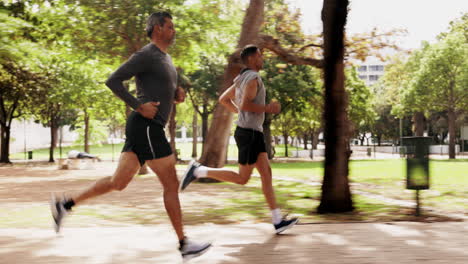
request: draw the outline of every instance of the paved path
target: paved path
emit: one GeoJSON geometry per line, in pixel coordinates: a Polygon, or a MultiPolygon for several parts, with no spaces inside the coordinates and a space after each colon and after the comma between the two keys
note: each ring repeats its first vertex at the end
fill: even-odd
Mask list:
{"type": "MultiPolygon", "coordinates": [[[[191,237],[199,237],[214,241],[214,247],[206,254],[188,262],[193,263],[225,264],[244,263],[302,263],[348,263],[352,264],[415,263],[433,264],[437,263],[468,264],[468,222],[421,223],[399,222],[397,223],[367,223],[299,225],[279,236],[273,234],[271,224],[206,225],[190,226],[186,228],[191,237]]],[[[26,264],[47,263],[76,264],[113,263],[117,264],[138,263],[183,263],[176,249],[176,240],[168,225],[134,226],[79,228],[65,228],[60,236],[55,235],[52,230],[42,229],[0,229],[0,264],[26,264]]]]}
{"type": "MultiPolygon", "coordinates": [[[[0,264],[95,264],[183,263],[177,249],[177,241],[162,207],[161,188],[152,177],[136,178],[124,192],[114,192],[82,206],[81,212],[66,220],[63,233],[57,236],[52,230],[50,213],[47,204],[49,192],[83,188],[99,177],[111,174],[114,164],[106,164],[93,171],[58,171],[53,167],[0,167],[0,264]],[[102,214],[110,217],[97,217],[102,214]]],[[[211,264],[262,263],[277,264],[281,263],[314,264],[328,263],[371,264],[395,263],[402,264],[468,263],[468,222],[450,222],[424,223],[416,222],[315,224],[299,225],[280,236],[274,235],[272,225],[265,223],[234,223],[223,215],[212,216],[198,212],[200,204],[217,208],[223,197],[224,189],[229,189],[229,195],[234,196],[233,190],[239,190],[246,187],[231,185],[201,185],[189,192],[181,194],[184,208],[187,236],[215,241],[214,247],[205,255],[189,262],[211,264]],[[195,225],[209,220],[218,224],[195,225]]]]}

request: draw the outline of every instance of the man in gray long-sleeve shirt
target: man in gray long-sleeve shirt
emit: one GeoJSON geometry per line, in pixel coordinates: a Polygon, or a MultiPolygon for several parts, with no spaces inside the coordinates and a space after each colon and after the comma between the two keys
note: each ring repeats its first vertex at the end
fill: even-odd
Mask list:
{"type": "Polygon", "coordinates": [[[185,238],[183,229],[181,209],[178,194],[178,181],[175,168],[175,158],[164,132],[164,127],[168,119],[174,103],[184,102],[185,94],[181,88],[177,88],[177,72],[167,51],[175,38],[175,31],[171,15],[166,12],[158,12],[153,14],[148,18],[146,30],[151,42],[134,54],[109,77],[106,84],[117,96],[135,110],[128,117],[126,127],[126,140],[117,169],[113,176],[100,179],[93,185],[74,196],[63,198],[52,197],[51,206],[57,233],[60,229],[62,220],[75,204],[80,203],[85,200],[115,190],[123,190],[145,162],[157,174],[164,189],[164,199],[165,207],[180,242],[180,251],[183,257],[193,257],[203,253],[212,245],[208,243],[196,243],[185,238]],[[123,82],[135,76],[137,91],[137,99],[124,88],[123,82]]]}

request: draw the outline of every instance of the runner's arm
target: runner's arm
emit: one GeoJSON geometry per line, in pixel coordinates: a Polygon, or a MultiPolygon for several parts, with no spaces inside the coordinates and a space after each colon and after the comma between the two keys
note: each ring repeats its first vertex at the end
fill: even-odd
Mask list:
{"type": "Polygon", "coordinates": [[[113,92],[116,95],[121,99],[128,105],[134,109],[138,109],[141,104],[139,100],[129,93],[125,86],[124,86],[123,82],[130,79],[137,74],[144,71],[147,64],[146,61],[147,56],[140,52],[137,52],[130,57],[128,61],[123,64],[113,73],[110,76],[105,83],[113,92]]]}
{"type": "Polygon", "coordinates": [[[231,112],[234,113],[238,113],[238,109],[237,105],[235,105],[233,101],[235,98],[235,85],[232,85],[221,95],[219,99],[219,103],[225,107],[231,112]]]}
{"type": "Polygon", "coordinates": [[[241,104],[239,108],[244,111],[259,113],[274,113],[276,114],[280,112],[280,106],[278,102],[273,102],[269,104],[265,105],[266,104],[257,104],[253,102],[253,101],[257,94],[257,89],[258,83],[257,79],[252,79],[254,80],[249,81],[245,88],[244,93],[241,104]]]}
{"type": "Polygon", "coordinates": [[[258,83],[257,79],[254,79],[249,81],[245,87],[245,88],[242,100],[239,108],[244,111],[259,113],[263,113],[266,112],[266,105],[262,104],[257,104],[253,102],[253,101],[257,94],[257,87],[258,83]]]}

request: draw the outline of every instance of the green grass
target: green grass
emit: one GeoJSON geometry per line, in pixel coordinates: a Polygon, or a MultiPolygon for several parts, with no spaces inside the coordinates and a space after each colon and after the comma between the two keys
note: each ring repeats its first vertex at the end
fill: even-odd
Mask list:
{"type": "MultiPolygon", "coordinates": [[[[455,212],[464,212],[468,211],[467,203],[468,201],[468,160],[430,160],[430,189],[421,191],[421,196],[423,205],[434,207],[442,211],[455,212]]],[[[407,200],[411,201],[414,200],[415,191],[406,189],[406,161],[402,159],[400,160],[370,160],[350,161],[350,173],[349,178],[353,189],[375,194],[382,195],[389,198],[407,200]]],[[[272,163],[272,167],[273,175],[279,177],[283,176],[306,181],[321,182],[323,178],[323,162],[297,162],[295,163],[272,163]]],[[[234,164],[227,167],[238,168],[234,164]]]]}
{"type": "MultiPolygon", "coordinates": [[[[395,205],[386,204],[381,201],[360,195],[353,195],[354,205],[356,209],[351,213],[337,214],[317,214],[316,210],[320,202],[320,195],[321,191],[320,186],[309,186],[299,183],[276,180],[274,183],[277,203],[283,212],[292,214],[300,217],[302,223],[311,222],[332,222],[355,221],[407,221],[431,219],[434,221],[446,221],[452,219],[427,213],[422,217],[417,218],[413,216],[413,210],[395,205]]],[[[209,218],[214,218],[221,223],[225,223],[241,221],[259,221],[268,222],[271,216],[266,204],[261,188],[261,181],[257,178],[252,178],[244,188],[246,190],[233,189],[231,195],[226,195],[226,197],[233,196],[233,198],[225,198],[223,202],[224,206],[221,208],[205,208],[203,214],[209,218]]],[[[218,183],[224,185],[227,183],[218,183]]]]}
{"type": "MultiPolygon", "coordinates": [[[[356,210],[350,213],[340,214],[317,214],[316,210],[320,202],[321,185],[314,186],[277,179],[273,181],[278,205],[284,211],[300,216],[302,222],[382,221],[448,221],[455,220],[448,217],[437,216],[423,210],[423,217],[418,218],[413,216],[414,209],[391,204],[363,195],[353,194],[353,200],[356,210]]],[[[218,183],[220,191],[225,192],[216,206],[206,206],[202,202],[195,212],[186,213],[185,218],[186,224],[195,224],[204,223],[209,218],[210,222],[222,224],[245,221],[264,222],[269,222],[271,217],[261,189],[261,180],[254,176],[246,186],[240,186],[228,183],[218,183]]],[[[451,161],[443,160],[434,160],[430,162],[431,170],[431,189],[421,192],[423,206],[433,207],[442,212],[455,213],[466,213],[468,197],[468,160],[451,161]]],[[[405,160],[350,161],[350,179],[353,184],[352,189],[373,193],[396,199],[413,200],[414,191],[405,189],[404,178],[405,160]]],[[[109,224],[122,222],[134,224],[152,225],[166,221],[166,214],[163,207],[137,207],[129,206],[124,203],[122,206],[105,204],[84,205],[70,223],[76,226],[94,225],[98,221],[102,224],[109,224]]],[[[44,204],[34,204],[30,203],[26,206],[10,205],[0,207],[0,227],[19,227],[30,226],[45,228],[50,227],[50,213],[44,204]]],[[[305,180],[321,181],[323,170],[321,162],[299,162],[295,163],[272,163],[273,175],[305,180]]],[[[184,169],[187,165],[179,164],[177,169],[184,169]]],[[[229,165],[230,169],[238,166],[229,165]]],[[[191,188],[196,189],[196,185],[191,188]]]]}
{"type": "MultiPolygon", "coordinates": [[[[117,160],[123,147],[123,143],[113,145],[109,144],[95,145],[90,145],[90,153],[98,156],[103,159],[109,160],[113,158],[117,160]]],[[[176,144],[176,149],[179,149],[180,158],[185,159],[190,159],[192,155],[192,142],[184,143],[180,142],[176,144]]],[[[33,160],[48,160],[49,156],[49,151],[48,147],[43,149],[37,149],[33,150],[33,160]]],[[[82,145],[66,146],[62,148],[62,157],[66,159],[67,153],[71,150],[75,150],[84,151],[84,147],[82,145]]],[[[228,147],[228,159],[237,159],[238,155],[238,151],[236,145],[233,144],[228,147]]],[[[274,148],[276,149],[276,157],[285,157],[285,149],[284,145],[278,145],[274,148]]],[[[10,154],[10,159],[25,159],[25,153],[23,152],[10,154]]],[[[297,148],[289,146],[288,149],[289,157],[294,157],[294,152],[297,148]]],[[[197,143],[197,151],[198,157],[201,156],[202,150],[202,143],[197,143]]],[[[60,151],[58,147],[54,151],[54,158],[60,158],[60,151]]],[[[302,150],[304,148],[299,148],[297,149],[302,150]]]]}
{"type": "MultiPolygon", "coordinates": [[[[286,149],[285,145],[283,144],[279,144],[275,146],[275,152],[276,150],[275,157],[285,157],[286,149]]],[[[297,148],[290,145],[288,145],[288,157],[294,157],[295,155],[296,150],[300,150],[298,151],[305,149],[302,147],[297,147],[297,148]]]]}
{"type": "MultiPolygon", "coordinates": [[[[430,189],[421,191],[421,196],[423,205],[434,207],[446,212],[468,212],[468,160],[430,160],[430,189]]],[[[349,161],[349,177],[353,190],[359,190],[395,199],[414,201],[414,190],[406,190],[406,161],[402,159],[391,159],[387,160],[369,160],[349,161]]],[[[274,176],[289,177],[306,181],[321,182],[323,178],[323,162],[312,162],[271,163],[274,176]]],[[[112,145],[103,145],[101,146],[91,146],[91,153],[98,155],[103,159],[112,159],[112,145]]],[[[178,143],[177,146],[183,159],[191,158],[192,143],[178,143]]],[[[34,150],[34,159],[48,160],[48,149],[34,150]]],[[[228,155],[229,159],[237,159],[237,148],[232,144],[229,149],[228,155]]],[[[115,144],[114,149],[114,158],[117,159],[123,144],[115,144]]],[[[24,158],[24,153],[12,154],[11,159],[19,159],[24,158]]],[[[63,149],[63,157],[70,149],[82,149],[78,146],[73,147],[67,147],[63,149]]],[[[277,145],[277,156],[281,155],[282,145],[277,145]]],[[[227,167],[237,170],[237,165],[227,165],[227,167]]],[[[306,201],[295,202],[308,204],[304,208],[311,208],[306,201]]],[[[201,154],[201,144],[198,144],[198,153],[201,154]]],[[[186,165],[180,165],[177,169],[184,169],[186,165]]],[[[317,193],[313,193],[308,196],[315,197],[317,193]]],[[[58,157],[58,149],[55,156],[58,157]]],[[[311,189],[307,185],[305,189],[311,189]]]]}
{"type": "MultiPolygon", "coordinates": [[[[123,143],[113,145],[113,150],[111,144],[95,145],[90,145],[90,153],[98,156],[103,159],[111,160],[113,156],[117,160],[123,147],[123,143]]],[[[177,143],[175,147],[179,150],[180,158],[185,159],[190,159],[192,154],[192,143],[177,143]]],[[[47,148],[45,149],[39,149],[33,150],[33,160],[48,160],[49,156],[49,149],[47,148]]],[[[66,159],[67,153],[71,150],[75,150],[84,151],[84,147],[81,145],[77,145],[75,146],[68,146],[62,148],[62,157],[66,159]]],[[[228,154],[228,158],[233,159],[237,159],[238,152],[237,151],[237,147],[234,145],[229,145],[228,154]]],[[[24,159],[25,157],[24,151],[19,153],[10,154],[10,159],[24,159]]],[[[200,142],[197,146],[197,153],[199,157],[202,152],[202,145],[200,142]]],[[[54,158],[60,158],[59,148],[56,148],[54,152],[54,158]]]]}

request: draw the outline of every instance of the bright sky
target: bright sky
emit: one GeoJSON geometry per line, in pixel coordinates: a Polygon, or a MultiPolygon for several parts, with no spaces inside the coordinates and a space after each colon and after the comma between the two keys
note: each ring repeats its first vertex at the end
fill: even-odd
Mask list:
{"type": "MultiPolygon", "coordinates": [[[[348,17],[347,32],[352,33],[358,33],[367,32],[376,27],[381,30],[397,28],[404,28],[408,30],[408,34],[400,40],[400,47],[407,49],[412,49],[419,48],[421,41],[425,40],[433,42],[439,33],[447,30],[450,21],[461,16],[462,12],[468,12],[468,0],[350,0],[350,12],[348,17]]],[[[306,33],[320,33],[322,30],[322,24],[320,16],[323,0],[287,0],[290,4],[290,6],[300,8],[303,14],[302,21],[302,25],[306,33]]]]}

